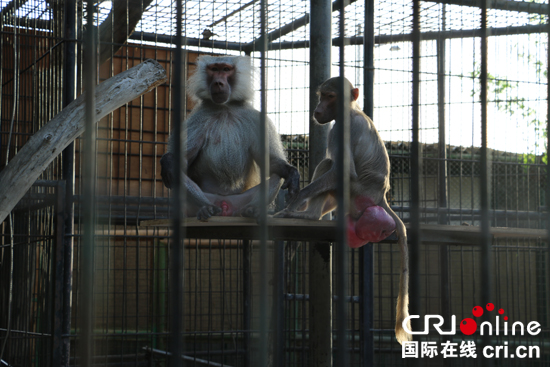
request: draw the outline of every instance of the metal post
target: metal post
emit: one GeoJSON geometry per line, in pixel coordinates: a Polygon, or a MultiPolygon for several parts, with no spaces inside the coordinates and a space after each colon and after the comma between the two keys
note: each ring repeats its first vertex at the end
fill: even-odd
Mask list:
{"type": "MultiPolygon", "coordinates": [[[[269,358],[273,360],[272,366],[279,367],[285,367],[285,362],[284,348],[285,344],[284,332],[285,322],[284,306],[285,298],[284,296],[285,292],[284,266],[285,256],[285,241],[276,241],[274,244],[273,271],[273,300],[271,324],[270,328],[272,329],[269,354],[269,358]]],[[[284,193],[281,189],[278,194],[276,200],[276,212],[284,209],[285,206],[284,193]]],[[[270,365],[268,360],[268,367],[270,365]]]]}
{"type": "Polygon", "coordinates": [[[348,305],[346,299],[348,292],[348,256],[346,215],[349,211],[349,151],[346,147],[349,147],[350,92],[344,80],[345,72],[345,9],[350,1],[343,0],[339,21],[339,72],[340,76],[339,87],[339,98],[337,116],[335,126],[338,145],[337,156],[335,162],[337,166],[337,198],[339,214],[337,220],[337,276],[338,301],[336,305],[337,335],[338,352],[336,362],[337,366],[349,366],[348,333],[347,327],[348,305]]]}
{"type": "Polygon", "coordinates": [[[85,39],[85,50],[86,54],[84,58],[86,105],[85,116],[86,116],[85,149],[86,158],[84,162],[83,176],[84,181],[83,190],[84,198],[82,211],[85,218],[83,241],[81,251],[81,295],[79,305],[81,309],[81,321],[80,358],[82,366],[87,367],[92,366],[93,342],[93,292],[94,276],[93,272],[94,260],[94,242],[95,220],[96,216],[95,209],[96,158],[95,98],[96,68],[96,33],[93,25],[95,10],[94,1],[87,0],[87,27],[85,39]]]}
{"type": "MultiPolygon", "coordinates": [[[[409,236],[410,272],[410,314],[417,315],[422,315],[420,308],[420,287],[419,256],[421,239],[420,236],[420,185],[421,159],[419,145],[419,129],[420,77],[420,0],[413,0],[413,7],[412,30],[412,56],[412,125],[411,166],[411,226],[408,232],[409,236]]],[[[420,326],[418,322],[413,322],[412,325],[413,330],[419,330],[420,326]]],[[[411,360],[412,364],[417,364],[418,360],[411,360]]]]}
{"type": "Polygon", "coordinates": [[[251,323],[251,251],[251,241],[246,239],[243,242],[243,282],[243,337],[245,352],[244,363],[244,367],[251,367],[251,349],[250,345],[251,323]]]}
{"type": "MultiPolygon", "coordinates": [[[[445,130],[446,126],[445,115],[445,91],[446,85],[445,81],[446,47],[445,43],[446,41],[444,37],[439,37],[436,41],[437,49],[438,81],[438,131],[439,135],[438,142],[438,156],[439,160],[438,179],[438,194],[439,220],[439,224],[447,224],[447,211],[440,208],[447,208],[447,185],[446,174],[447,170],[446,153],[446,137],[445,130]]],[[[444,4],[442,6],[442,32],[446,31],[446,8],[444,4]]]]}
{"type": "MultiPolygon", "coordinates": [[[[439,160],[438,165],[438,223],[444,225],[448,224],[447,209],[447,172],[446,139],[445,130],[446,126],[445,119],[445,72],[446,54],[445,39],[441,37],[436,40],[437,46],[438,80],[438,130],[439,134],[438,145],[438,156],[439,160]]],[[[441,300],[441,313],[445,320],[450,319],[450,287],[448,246],[443,244],[440,248],[440,268],[441,280],[440,284],[441,300]]],[[[446,31],[446,8],[444,3],[442,6],[442,32],[446,31]]]]}
{"type": "MultiPolygon", "coordinates": [[[[546,294],[550,295],[550,214],[550,149],[550,134],[548,133],[550,130],[550,83],[547,83],[547,150],[546,155],[547,159],[546,172],[546,196],[545,200],[546,210],[546,224],[548,233],[546,261],[546,294]]],[[[547,47],[547,75],[550,75],[550,47],[547,47]]],[[[546,24],[547,30],[547,39],[550,40],[550,22],[546,24]]],[[[547,320],[547,329],[550,325],[550,315],[546,314],[547,320]]],[[[550,297],[547,295],[547,309],[550,309],[550,297]]],[[[550,1],[548,7],[548,14],[550,17],[550,1]]]]}
{"type": "MultiPolygon", "coordinates": [[[[170,348],[171,354],[170,367],[178,367],[182,365],[183,321],[182,315],[183,305],[183,267],[184,261],[183,240],[185,236],[185,229],[182,225],[185,198],[186,194],[184,184],[181,179],[181,175],[175,174],[175,185],[173,189],[174,196],[172,209],[173,222],[170,264],[170,317],[171,331],[170,348]]],[[[174,84],[173,104],[173,133],[176,138],[174,146],[175,170],[179,173],[183,161],[182,157],[186,150],[186,130],[183,118],[184,80],[183,69],[184,69],[182,25],[183,19],[183,2],[179,0],[176,3],[176,41],[173,86],[174,84]]]]}
{"type": "Polygon", "coordinates": [[[332,16],[332,6],[330,0],[311,0],[310,42],[310,113],[309,136],[309,176],[310,180],[313,175],[315,167],[325,158],[330,128],[328,124],[321,125],[315,122],[313,118],[313,113],[318,103],[317,88],[326,80],[330,77],[331,67],[331,58],[332,36],[331,30],[332,16]]]}
{"type": "Polygon", "coordinates": [[[309,366],[331,367],[333,359],[332,315],[332,263],[331,254],[332,250],[329,243],[318,242],[320,243],[310,243],[309,274],[309,310],[310,314],[309,321],[309,332],[310,336],[309,345],[309,366]]]}
{"type": "MultiPolygon", "coordinates": [[[[492,264],[491,257],[492,255],[490,229],[489,204],[489,172],[491,168],[489,161],[487,142],[488,133],[487,124],[487,106],[488,92],[487,85],[488,51],[487,12],[487,0],[483,0],[481,10],[481,29],[482,33],[481,42],[481,59],[480,82],[481,122],[481,154],[480,171],[481,201],[481,259],[480,263],[481,271],[481,301],[483,306],[494,301],[492,298],[492,264]]],[[[491,344],[488,335],[484,335],[483,340],[484,345],[491,344]]],[[[487,359],[485,365],[489,366],[493,365],[492,359],[487,359]]],[[[489,313],[484,313],[484,321],[489,321],[488,317],[489,313]]]]}
{"type": "MultiPolygon", "coordinates": [[[[66,193],[64,213],[65,230],[63,243],[64,251],[64,281],[63,304],[63,318],[62,322],[63,344],[62,356],[58,366],[69,367],[70,345],[70,341],[69,337],[71,326],[72,288],[73,252],[74,240],[73,242],[74,224],[74,203],[73,205],[75,176],[74,165],[74,143],[71,143],[63,152],[62,157],[63,175],[66,185],[66,193]]],[[[76,93],[76,19],[77,17],[76,0],[67,0],[64,4],[64,36],[65,41],[63,71],[63,107],[65,107],[75,99],[76,93]]]]}
{"type": "Polygon", "coordinates": [[[274,361],[273,366],[278,367],[285,367],[284,342],[285,342],[284,335],[285,320],[284,319],[284,275],[285,243],[282,241],[276,241],[274,250],[275,254],[274,259],[274,283],[273,310],[272,319],[274,320],[273,327],[273,339],[274,343],[273,348],[274,353],[273,354],[274,361]]]}
{"type": "Polygon", "coordinates": [[[56,213],[55,241],[54,256],[52,256],[53,282],[54,286],[53,293],[54,297],[53,301],[52,324],[52,345],[51,366],[62,366],[63,352],[64,347],[63,342],[63,322],[64,318],[63,314],[64,310],[64,273],[64,243],[66,231],[65,226],[65,214],[66,185],[65,181],[58,181],[56,189],[56,203],[55,207],[56,213]]]}
{"type": "Polygon", "coordinates": [[[267,246],[268,242],[267,217],[268,195],[268,187],[266,179],[269,172],[269,143],[267,133],[267,102],[266,93],[267,89],[266,80],[266,72],[267,62],[266,58],[267,44],[267,0],[261,0],[260,5],[261,41],[259,42],[260,62],[261,105],[260,114],[260,152],[262,152],[262,157],[259,163],[261,179],[260,186],[260,205],[259,228],[260,249],[259,262],[260,266],[259,319],[260,341],[256,366],[266,366],[268,353],[268,281],[267,276],[268,254],[267,246]]]}
{"type": "MultiPolygon", "coordinates": [[[[309,366],[331,367],[333,359],[332,314],[332,249],[329,243],[310,243],[309,250],[309,291],[310,295],[309,306],[310,317],[309,322],[310,339],[309,366]]],[[[309,178],[311,182],[316,166],[325,158],[330,128],[329,124],[321,125],[317,124],[313,118],[313,114],[318,102],[317,87],[330,77],[331,59],[331,38],[332,6],[330,0],[311,0],[310,45],[310,108],[309,153],[309,178]]]]}
{"type": "MultiPolygon", "coordinates": [[[[360,309],[361,343],[360,347],[361,353],[361,366],[374,366],[374,336],[372,331],[374,324],[374,263],[373,244],[369,243],[359,249],[360,267],[360,309]]],[[[373,120],[374,98],[373,100],[374,80],[374,0],[365,0],[364,43],[363,47],[364,55],[364,113],[373,120]]]]}

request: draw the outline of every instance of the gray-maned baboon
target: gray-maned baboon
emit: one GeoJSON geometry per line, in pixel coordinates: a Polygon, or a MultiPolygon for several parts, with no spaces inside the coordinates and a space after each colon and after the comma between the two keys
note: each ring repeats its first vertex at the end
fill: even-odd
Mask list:
{"type": "MultiPolygon", "coordinates": [[[[259,134],[260,112],[253,108],[251,101],[253,97],[252,80],[253,71],[249,58],[241,56],[225,57],[202,56],[197,61],[197,69],[188,82],[188,92],[197,103],[186,122],[187,128],[187,149],[180,173],[188,193],[187,215],[196,215],[201,220],[206,220],[213,215],[233,215],[254,216],[258,215],[260,173],[257,163],[262,157],[259,134]]],[[[291,198],[299,192],[299,173],[296,168],[287,163],[280,138],[272,122],[267,120],[270,165],[269,192],[270,202],[274,200],[281,186],[281,179],[285,179],[282,188],[287,188],[291,198]]],[[[161,174],[164,183],[169,189],[172,185],[174,172],[172,152],[175,138],[171,135],[168,152],[161,158],[161,174]]]]}

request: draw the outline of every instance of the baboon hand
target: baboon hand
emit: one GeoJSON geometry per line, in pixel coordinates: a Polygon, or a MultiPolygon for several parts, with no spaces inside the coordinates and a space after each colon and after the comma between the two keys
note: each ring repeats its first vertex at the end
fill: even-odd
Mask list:
{"type": "Polygon", "coordinates": [[[205,205],[200,208],[197,213],[197,219],[201,221],[207,221],[211,216],[215,216],[221,214],[223,209],[214,205],[205,205]]]}
{"type": "Polygon", "coordinates": [[[285,181],[283,185],[282,184],[282,189],[288,189],[288,193],[291,200],[295,198],[296,196],[300,191],[300,175],[298,171],[295,167],[291,166],[290,167],[289,172],[287,176],[288,177],[284,177],[285,181]]]}
{"type": "Polygon", "coordinates": [[[240,214],[241,214],[242,217],[257,218],[255,219],[259,218],[260,214],[260,212],[259,208],[255,205],[251,204],[246,206],[242,209],[240,214]]]}
{"type": "Polygon", "coordinates": [[[167,188],[171,189],[174,181],[173,168],[174,163],[173,160],[173,155],[170,151],[162,156],[160,161],[161,167],[161,174],[162,180],[164,184],[167,188]]]}

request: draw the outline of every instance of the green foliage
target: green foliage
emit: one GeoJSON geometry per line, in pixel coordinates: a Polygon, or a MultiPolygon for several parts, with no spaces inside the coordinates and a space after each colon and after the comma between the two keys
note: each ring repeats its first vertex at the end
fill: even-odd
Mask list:
{"type": "MultiPolygon", "coordinates": [[[[519,81],[510,81],[506,78],[502,78],[488,73],[487,76],[488,100],[496,105],[498,110],[502,111],[511,116],[519,115],[522,120],[527,122],[527,126],[533,126],[538,129],[542,129],[542,134],[544,138],[544,150],[546,150],[547,140],[547,121],[541,121],[537,116],[537,111],[533,108],[527,105],[526,98],[519,95],[519,81]]],[[[542,61],[534,59],[530,54],[526,57],[529,67],[533,67],[542,83],[547,82],[548,78],[548,73],[542,61]]],[[[523,155],[523,163],[530,164],[541,163],[536,161],[536,156],[531,153],[523,155]]],[[[474,71],[468,74],[471,79],[479,79],[481,72],[480,67],[474,64],[474,71]]],[[[471,92],[471,97],[480,96],[479,85],[475,85],[471,92]]],[[[546,164],[548,160],[547,154],[543,153],[542,158],[542,163],[546,164]]],[[[517,56],[525,58],[525,55],[521,53],[517,56]]],[[[538,142],[535,142],[534,147],[539,148],[538,142]]],[[[544,23],[544,18],[542,18],[542,23],[544,23]]]]}
{"type": "MultiPolygon", "coordinates": [[[[487,73],[488,95],[488,102],[494,102],[498,109],[507,113],[512,116],[519,113],[524,120],[529,121],[529,124],[541,125],[542,122],[536,118],[536,110],[530,107],[526,106],[526,99],[523,97],[519,97],[515,92],[519,86],[519,81],[511,82],[506,79],[496,77],[489,73],[487,73]],[[509,98],[507,96],[514,94],[517,96],[509,98]]],[[[479,78],[481,73],[479,69],[477,69],[470,73],[470,77],[475,79],[479,78]]],[[[478,86],[471,91],[471,97],[479,95],[480,91],[478,86]]],[[[539,60],[540,65],[538,66],[540,71],[542,64],[539,60]]]]}
{"type": "MultiPolygon", "coordinates": [[[[548,160],[547,159],[547,154],[545,153],[544,152],[539,162],[537,159],[537,155],[530,153],[528,154],[523,154],[522,157],[522,163],[527,164],[525,165],[539,164],[544,163],[542,164],[547,164],[548,160]]],[[[527,167],[524,168],[527,169],[527,167]]]]}
{"type": "MultiPolygon", "coordinates": [[[[546,14],[530,14],[529,16],[529,20],[531,24],[545,24],[545,22],[546,14]]],[[[542,4],[546,2],[543,0],[524,0],[527,2],[542,4]]]]}
{"type": "MultiPolygon", "coordinates": [[[[544,151],[547,150],[547,121],[540,120],[537,116],[537,111],[528,105],[525,97],[519,95],[519,81],[511,81],[505,78],[487,73],[488,102],[494,103],[499,111],[502,111],[511,116],[518,115],[521,120],[525,121],[527,125],[541,130],[544,138],[544,151]]],[[[548,73],[543,62],[530,55],[525,56],[524,54],[518,53],[518,57],[522,58],[526,58],[528,67],[532,67],[542,84],[548,81],[548,73]]],[[[528,171],[529,165],[536,164],[548,164],[548,157],[546,152],[538,157],[533,153],[523,154],[518,157],[521,162],[525,164],[524,169],[528,171]]],[[[473,80],[479,79],[481,75],[480,67],[474,63],[474,70],[467,76],[473,80]]],[[[471,97],[480,96],[480,88],[479,84],[475,84],[471,91],[471,97]]],[[[534,15],[532,21],[539,21],[542,25],[545,18],[538,15],[534,15]]],[[[539,143],[535,142],[534,147],[531,151],[539,147],[539,143]]],[[[461,78],[466,77],[461,74],[461,78]]]]}

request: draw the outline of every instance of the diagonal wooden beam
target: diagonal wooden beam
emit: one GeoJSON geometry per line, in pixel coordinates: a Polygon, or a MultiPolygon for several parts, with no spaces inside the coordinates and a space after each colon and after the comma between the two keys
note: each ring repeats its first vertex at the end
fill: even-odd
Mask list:
{"type": "MultiPolygon", "coordinates": [[[[84,132],[85,128],[85,95],[83,94],[71,103],[30,138],[16,155],[0,173],[0,224],[4,220],[44,170],[64,148],[84,132]]],[[[96,122],[121,106],[131,101],[154,88],[167,80],[166,72],[160,64],[153,60],[147,60],[142,63],[99,84],[96,88],[96,122]]]]}

